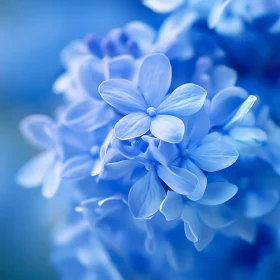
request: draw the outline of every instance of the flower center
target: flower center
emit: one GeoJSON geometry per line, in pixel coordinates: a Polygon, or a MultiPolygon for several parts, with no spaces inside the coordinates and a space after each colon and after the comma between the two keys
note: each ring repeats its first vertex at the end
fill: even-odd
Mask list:
{"type": "Polygon", "coordinates": [[[152,117],[156,116],[157,112],[155,108],[153,107],[149,107],[146,112],[147,112],[150,117],[152,117]]]}
{"type": "Polygon", "coordinates": [[[181,154],[182,157],[186,157],[190,154],[189,153],[188,149],[186,149],[182,151],[181,154]]]}
{"type": "Polygon", "coordinates": [[[133,147],[137,147],[140,143],[141,142],[137,140],[133,140],[131,143],[132,148],[133,147]]]}

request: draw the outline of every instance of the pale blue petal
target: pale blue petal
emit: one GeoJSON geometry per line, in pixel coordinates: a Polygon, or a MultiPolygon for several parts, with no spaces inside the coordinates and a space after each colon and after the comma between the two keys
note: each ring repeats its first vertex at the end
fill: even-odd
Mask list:
{"type": "Polygon", "coordinates": [[[132,113],[128,115],[127,115],[120,120],[119,120],[115,126],[115,134],[118,139],[122,140],[126,140],[138,137],[143,135],[150,129],[151,119],[146,113],[138,112],[140,113],[132,113]]]}
{"type": "Polygon", "coordinates": [[[142,167],[143,165],[135,160],[123,160],[118,162],[107,163],[105,166],[106,176],[107,174],[106,179],[111,180],[125,176],[128,172],[132,171],[133,169],[138,167],[142,167]]]}
{"type": "Polygon", "coordinates": [[[202,169],[209,172],[215,172],[230,166],[236,161],[239,155],[237,151],[235,150],[233,146],[226,142],[222,141],[217,141],[215,142],[211,142],[200,146],[191,153],[191,160],[198,166],[202,169]]]}
{"type": "Polygon", "coordinates": [[[168,186],[169,187],[177,193],[184,195],[188,195],[192,193],[195,189],[196,186],[198,182],[198,178],[193,174],[186,169],[173,166],[167,167],[158,164],[157,169],[158,175],[168,186]]]}
{"type": "Polygon", "coordinates": [[[215,28],[215,27],[218,23],[220,20],[222,16],[224,11],[228,5],[233,1],[231,0],[218,0],[214,5],[212,8],[210,13],[208,17],[208,27],[211,29],[215,28]]]}
{"type": "Polygon", "coordinates": [[[92,131],[96,129],[100,128],[112,121],[115,116],[114,110],[103,101],[91,99],[87,99],[77,103],[73,103],[70,107],[68,107],[64,113],[63,118],[63,123],[68,127],[75,131],[79,132],[83,132],[92,131]]]}
{"type": "Polygon", "coordinates": [[[262,130],[258,128],[252,127],[243,127],[239,126],[230,130],[229,134],[234,140],[254,147],[259,146],[266,142],[267,140],[267,134],[262,130]]]}
{"type": "Polygon", "coordinates": [[[235,126],[239,124],[252,107],[257,99],[257,97],[253,95],[250,95],[243,103],[231,119],[225,126],[224,128],[225,130],[229,130],[233,128],[235,126]]]}
{"type": "Polygon", "coordinates": [[[108,60],[106,66],[107,66],[106,71],[106,78],[109,79],[117,78],[130,80],[132,79],[135,72],[135,63],[134,58],[128,55],[121,55],[123,56],[118,56],[108,60]]]}
{"type": "Polygon", "coordinates": [[[160,211],[162,212],[165,217],[167,221],[175,220],[176,219],[180,217],[182,212],[183,206],[183,197],[180,195],[172,191],[168,191],[166,197],[162,203],[160,207],[160,211]]]}
{"type": "Polygon", "coordinates": [[[94,165],[94,159],[88,154],[82,154],[70,158],[66,161],[63,163],[62,168],[61,174],[62,178],[72,180],[80,180],[90,176],[92,170],[94,165]]]}
{"type": "Polygon", "coordinates": [[[233,87],[235,84],[237,80],[237,73],[235,70],[224,65],[219,65],[213,69],[211,76],[212,82],[212,89],[214,94],[216,94],[222,90],[227,88],[229,87],[233,87]]]}
{"type": "Polygon", "coordinates": [[[35,187],[40,186],[43,182],[48,170],[54,163],[55,157],[55,153],[51,152],[45,152],[38,155],[31,159],[21,167],[16,176],[17,183],[25,187],[35,187]]]}
{"type": "Polygon", "coordinates": [[[111,79],[103,82],[99,87],[99,91],[102,98],[109,104],[115,108],[120,112],[124,114],[128,114],[137,111],[146,111],[147,107],[146,103],[143,97],[135,85],[131,81],[123,79],[111,79]]]}
{"type": "Polygon", "coordinates": [[[205,191],[207,184],[207,179],[203,172],[202,172],[200,168],[199,168],[189,160],[187,160],[186,163],[186,168],[198,178],[198,182],[196,186],[194,191],[190,194],[188,196],[189,199],[195,201],[199,200],[203,195],[205,191]]]}
{"type": "Polygon", "coordinates": [[[230,87],[225,89],[224,89],[216,94],[212,100],[211,102],[210,113],[211,124],[214,126],[222,125],[226,123],[233,115],[238,109],[247,97],[248,96],[247,92],[243,89],[238,87],[230,87]]]}
{"type": "Polygon", "coordinates": [[[45,149],[49,149],[54,147],[54,140],[55,128],[56,126],[53,120],[47,116],[41,115],[31,115],[22,120],[20,124],[20,128],[23,135],[34,145],[40,148],[45,149]]]}
{"type": "Polygon", "coordinates": [[[221,204],[229,200],[237,193],[238,189],[236,186],[227,182],[217,182],[213,183],[209,183],[203,196],[200,200],[196,201],[197,203],[210,206],[217,205],[221,204]]]}
{"type": "Polygon", "coordinates": [[[153,170],[148,172],[145,176],[138,180],[132,187],[129,193],[128,201],[130,210],[135,217],[143,219],[148,218],[155,214],[159,209],[160,205],[165,197],[165,192],[158,177],[157,177],[155,172],[153,170]]]}
{"type": "Polygon", "coordinates": [[[80,60],[75,63],[75,67],[73,67],[73,75],[75,79],[79,85],[87,95],[100,99],[100,94],[99,96],[98,89],[99,85],[103,82],[105,78],[104,73],[104,68],[103,61],[96,57],[94,57],[89,55],[84,58],[80,60]]]}
{"type": "Polygon", "coordinates": [[[165,165],[168,165],[174,162],[178,158],[180,154],[180,150],[179,150],[177,145],[176,144],[172,144],[164,141],[160,141],[158,148],[158,150],[164,160],[165,165]]]}
{"type": "Polygon", "coordinates": [[[143,4],[147,6],[149,8],[158,13],[165,13],[170,12],[174,10],[180,6],[186,0],[143,0],[143,4]]]}
{"type": "Polygon", "coordinates": [[[182,141],[179,145],[183,151],[183,149],[184,149],[193,147],[199,144],[204,137],[206,136],[209,131],[210,127],[210,121],[206,109],[203,107],[199,112],[195,114],[188,118],[185,122],[185,132],[184,137],[182,141]]]}
{"type": "Polygon", "coordinates": [[[182,214],[182,218],[184,222],[184,226],[186,237],[192,242],[193,242],[196,247],[197,250],[200,251],[204,249],[212,240],[213,238],[213,230],[212,230],[206,225],[203,222],[199,217],[193,207],[185,203],[182,214]]]}
{"type": "Polygon", "coordinates": [[[244,213],[247,218],[258,218],[270,212],[275,207],[279,200],[279,195],[278,191],[274,190],[261,190],[263,191],[247,192],[245,195],[243,199],[244,199],[244,213]]]}
{"type": "Polygon", "coordinates": [[[163,54],[156,53],[148,56],[144,59],[140,67],[139,72],[139,86],[142,93],[149,107],[157,107],[162,101],[165,95],[169,89],[171,81],[172,72],[170,63],[167,57],[163,54]]]}
{"type": "Polygon", "coordinates": [[[176,117],[168,115],[157,115],[157,116],[151,119],[151,125],[150,130],[153,135],[159,139],[170,143],[178,143],[182,141],[184,133],[184,125],[183,121],[176,117]]]}
{"type": "Polygon", "coordinates": [[[197,85],[189,83],[190,84],[185,84],[179,87],[172,92],[158,107],[157,112],[160,114],[167,114],[177,116],[188,116],[193,114],[199,111],[202,107],[205,101],[207,93],[203,88],[197,85]]]}
{"type": "Polygon", "coordinates": [[[140,47],[145,49],[151,47],[155,40],[156,34],[154,30],[151,27],[140,21],[134,21],[127,24],[124,29],[125,31],[128,35],[130,39],[136,42],[140,47]]]}
{"type": "Polygon", "coordinates": [[[46,198],[50,198],[54,196],[58,189],[61,181],[61,170],[62,166],[61,162],[57,161],[55,164],[50,167],[46,174],[42,188],[42,193],[46,198]]]}
{"type": "Polygon", "coordinates": [[[210,227],[214,229],[216,229],[226,227],[230,225],[233,221],[233,214],[229,207],[223,204],[215,206],[197,205],[196,209],[198,210],[198,213],[200,217],[204,222],[206,224],[210,227]]]}

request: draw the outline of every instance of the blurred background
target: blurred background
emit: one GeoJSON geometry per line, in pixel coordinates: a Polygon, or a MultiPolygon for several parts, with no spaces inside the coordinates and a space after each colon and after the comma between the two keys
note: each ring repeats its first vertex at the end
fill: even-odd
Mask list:
{"type": "Polygon", "coordinates": [[[65,207],[61,194],[67,192],[67,186],[57,194],[53,200],[48,200],[42,197],[39,189],[22,189],[15,183],[15,174],[21,165],[37,153],[21,136],[18,127],[19,121],[24,117],[30,114],[47,114],[51,115],[59,101],[57,96],[52,93],[52,85],[56,78],[63,70],[60,63],[60,52],[65,45],[72,40],[82,38],[89,32],[94,32],[100,35],[105,35],[111,28],[120,27],[133,20],[140,20],[147,21],[152,18],[154,22],[147,22],[157,28],[162,20],[162,16],[153,13],[141,5],[141,0],[82,0],[78,1],[60,0],[0,0],[0,226],[0,279],[7,280],[45,280],[59,279],[50,262],[50,239],[51,229],[57,222],[62,214],[65,207]]]}

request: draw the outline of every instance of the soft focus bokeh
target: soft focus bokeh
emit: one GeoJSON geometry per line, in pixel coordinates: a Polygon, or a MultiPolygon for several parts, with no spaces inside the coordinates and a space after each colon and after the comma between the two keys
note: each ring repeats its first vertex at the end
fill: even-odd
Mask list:
{"type": "Polygon", "coordinates": [[[141,5],[140,0],[86,0],[82,1],[56,0],[0,0],[0,7],[0,222],[1,226],[0,235],[0,280],[30,280],[59,279],[49,260],[50,245],[49,241],[51,228],[58,220],[65,208],[61,193],[67,193],[67,185],[58,193],[54,199],[50,201],[42,197],[39,189],[33,189],[27,190],[19,187],[15,181],[15,174],[19,167],[37,152],[22,138],[18,126],[21,119],[30,114],[52,114],[55,107],[60,101],[58,97],[52,94],[52,83],[62,71],[60,60],[60,51],[71,40],[84,37],[88,32],[95,32],[101,35],[106,34],[112,27],[120,27],[132,20],[141,20],[149,22],[153,26],[158,27],[162,20],[162,16],[155,14],[141,5]]]}

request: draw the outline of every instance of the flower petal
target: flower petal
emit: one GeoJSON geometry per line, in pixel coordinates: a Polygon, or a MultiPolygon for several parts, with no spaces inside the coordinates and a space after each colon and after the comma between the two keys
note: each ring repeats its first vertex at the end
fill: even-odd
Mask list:
{"type": "Polygon", "coordinates": [[[157,177],[155,172],[153,170],[148,172],[145,176],[138,180],[132,187],[129,193],[128,201],[130,209],[133,215],[137,218],[145,219],[150,217],[156,213],[159,209],[160,205],[165,197],[165,192],[158,177],[157,177]]]}
{"type": "Polygon", "coordinates": [[[250,95],[243,103],[231,119],[225,126],[224,128],[225,130],[229,130],[231,129],[239,123],[241,122],[244,117],[249,111],[252,107],[257,99],[257,97],[253,95],[250,95]]]}
{"type": "Polygon", "coordinates": [[[153,118],[152,117],[150,130],[153,135],[159,139],[170,143],[178,143],[182,141],[184,133],[184,125],[183,121],[176,117],[168,115],[157,115],[157,116],[153,118]]]}
{"type": "Polygon", "coordinates": [[[222,141],[214,141],[216,142],[211,142],[200,146],[193,151],[190,156],[193,162],[197,165],[202,169],[209,172],[215,172],[230,166],[236,161],[239,155],[237,151],[229,143],[222,141]]]}
{"type": "Polygon", "coordinates": [[[236,186],[227,182],[214,182],[216,183],[212,183],[208,184],[205,192],[203,196],[200,200],[196,201],[197,203],[205,205],[218,205],[223,203],[229,200],[236,194],[238,190],[236,186]]]}
{"type": "Polygon", "coordinates": [[[80,180],[90,176],[92,170],[94,165],[94,159],[88,154],[81,154],[83,155],[79,155],[69,158],[63,165],[61,174],[62,178],[72,180],[80,180]]]}
{"type": "Polygon", "coordinates": [[[184,1],[185,0],[171,0],[173,1],[167,0],[143,0],[143,4],[154,11],[158,13],[165,13],[173,11],[175,9],[181,5],[184,1]]]}
{"type": "Polygon", "coordinates": [[[138,137],[144,135],[150,128],[151,120],[149,116],[145,113],[140,112],[138,113],[132,113],[126,116],[119,120],[115,126],[115,134],[118,139],[122,140],[126,140],[138,137]]]}
{"type": "Polygon", "coordinates": [[[146,57],[143,61],[140,67],[139,72],[139,86],[149,107],[157,107],[161,102],[169,89],[171,82],[171,78],[172,72],[170,63],[168,58],[164,54],[156,53],[157,54],[152,54],[146,57]]]}
{"type": "Polygon", "coordinates": [[[275,207],[279,200],[279,193],[275,190],[262,190],[264,191],[247,192],[244,198],[244,213],[247,218],[258,218],[270,212],[275,207]]]}
{"type": "Polygon", "coordinates": [[[225,124],[232,116],[238,109],[244,101],[247,98],[248,94],[244,89],[237,87],[230,87],[225,89],[224,89],[217,93],[214,97],[211,102],[210,113],[211,124],[214,126],[217,126],[225,124]]]}
{"type": "Polygon", "coordinates": [[[173,166],[167,167],[158,164],[157,168],[158,176],[173,190],[177,193],[184,195],[188,195],[192,193],[194,190],[198,182],[198,178],[193,174],[186,169],[173,166]]]}
{"type": "Polygon", "coordinates": [[[258,128],[252,127],[240,127],[238,126],[229,131],[229,135],[236,141],[255,147],[262,145],[263,143],[267,141],[267,134],[262,130],[258,128]]]}
{"type": "Polygon", "coordinates": [[[237,80],[237,73],[235,70],[224,65],[220,65],[216,67],[215,66],[212,72],[211,79],[213,84],[212,85],[212,89],[214,94],[216,94],[222,90],[227,88],[229,87],[233,87],[235,84],[237,80]]]}
{"type": "Polygon", "coordinates": [[[123,79],[111,79],[103,82],[99,87],[99,91],[102,98],[109,104],[115,108],[120,112],[124,114],[128,114],[137,111],[142,111],[147,109],[146,103],[143,97],[137,88],[131,81],[123,79]]]}
{"type": "Polygon", "coordinates": [[[61,178],[61,168],[62,166],[61,162],[57,161],[55,164],[50,167],[48,171],[44,180],[44,183],[42,187],[42,193],[46,198],[50,198],[54,196],[54,195],[57,191],[60,184],[61,178]]]}
{"type": "Polygon", "coordinates": [[[54,147],[54,134],[55,126],[56,126],[53,120],[47,116],[41,115],[32,115],[23,119],[20,124],[20,128],[23,135],[34,145],[40,148],[45,149],[49,149],[54,147]]]}
{"type": "Polygon", "coordinates": [[[196,212],[194,208],[190,205],[186,203],[184,206],[182,214],[182,218],[184,222],[184,227],[186,236],[190,241],[194,243],[198,251],[202,250],[212,241],[213,237],[213,230],[212,230],[206,225],[203,222],[199,217],[196,212]]]}
{"type": "Polygon", "coordinates": [[[203,88],[195,84],[189,83],[190,84],[185,84],[175,89],[158,107],[157,112],[161,114],[168,114],[176,116],[188,116],[193,114],[199,111],[202,107],[205,101],[207,93],[203,88]]]}
{"type": "Polygon", "coordinates": [[[230,225],[233,221],[233,214],[229,207],[223,204],[215,206],[197,205],[197,207],[198,213],[200,217],[204,222],[206,224],[210,227],[214,229],[226,227],[230,225]]]}
{"type": "Polygon", "coordinates": [[[30,160],[21,167],[17,174],[16,179],[18,183],[19,184],[25,187],[35,187],[40,186],[43,182],[48,170],[53,163],[55,159],[55,153],[51,152],[43,152],[45,153],[41,153],[30,160]]]}
{"type": "Polygon", "coordinates": [[[74,103],[69,107],[67,108],[63,117],[63,122],[66,126],[75,131],[82,132],[92,131],[101,127],[102,127],[111,121],[115,116],[114,110],[103,101],[90,99],[87,99],[79,102],[74,103]]]}
{"type": "Polygon", "coordinates": [[[107,79],[112,79],[117,78],[131,80],[133,77],[135,70],[135,63],[134,58],[128,55],[121,55],[123,56],[118,56],[111,59],[107,61],[106,67],[106,75],[107,79]]]}
{"type": "Polygon", "coordinates": [[[211,29],[215,28],[215,27],[218,23],[221,18],[223,13],[226,8],[232,1],[233,0],[218,0],[214,5],[212,8],[210,13],[208,17],[208,27],[211,29]]]}
{"type": "Polygon", "coordinates": [[[127,33],[130,39],[134,41],[143,48],[147,48],[151,47],[154,42],[156,35],[154,30],[149,26],[140,21],[134,21],[127,24],[124,29],[125,29],[125,33],[127,33]]]}
{"type": "Polygon", "coordinates": [[[167,221],[175,220],[176,219],[180,217],[182,212],[183,206],[183,200],[182,196],[172,191],[168,191],[166,196],[160,207],[160,211],[162,212],[165,217],[167,221]]]}
{"type": "Polygon", "coordinates": [[[187,160],[186,163],[186,168],[198,178],[198,182],[195,188],[195,189],[191,194],[187,195],[189,199],[193,200],[191,201],[196,201],[200,199],[204,194],[207,184],[207,179],[203,172],[202,172],[200,168],[199,168],[189,160],[187,160]]]}

